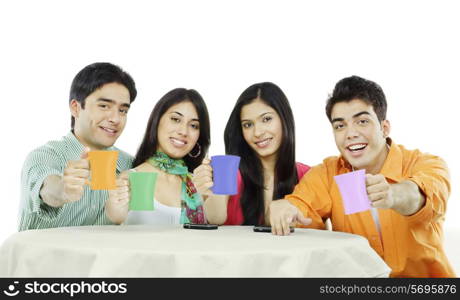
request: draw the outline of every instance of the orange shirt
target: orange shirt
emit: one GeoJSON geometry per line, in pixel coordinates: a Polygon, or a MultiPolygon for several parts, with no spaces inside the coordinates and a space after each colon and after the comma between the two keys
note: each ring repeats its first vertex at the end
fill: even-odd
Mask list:
{"type": "Polygon", "coordinates": [[[404,180],[411,180],[417,184],[426,197],[426,202],[423,208],[413,215],[409,216],[404,216],[391,209],[378,209],[379,220],[381,229],[381,238],[370,211],[345,215],[341,196],[333,176],[351,171],[351,166],[341,157],[330,157],[325,159],[323,163],[310,169],[294,189],[293,193],[285,197],[291,203],[300,209],[304,215],[312,219],[313,223],[307,227],[312,228],[325,229],[324,222],[327,218],[331,219],[333,230],[361,235],[367,238],[371,246],[384,260],[392,270],[391,277],[455,277],[455,273],[449,263],[442,246],[443,238],[442,225],[444,221],[447,201],[450,191],[449,172],[445,163],[441,158],[418,151],[407,150],[403,146],[392,143],[389,153],[380,174],[384,175],[388,183],[397,183],[404,180]]]}

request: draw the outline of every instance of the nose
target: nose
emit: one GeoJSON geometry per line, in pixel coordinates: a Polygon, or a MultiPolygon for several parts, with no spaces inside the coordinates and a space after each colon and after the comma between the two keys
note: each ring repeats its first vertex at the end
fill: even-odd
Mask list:
{"type": "Polygon", "coordinates": [[[112,109],[109,113],[109,119],[108,119],[110,123],[117,124],[119,123],[121,119],[120,112],[119,113],[118,108],[114,109],[112,109]]]}
{"type": "Polygon", "coordinates": [[[264,134],[265,130],[265,126],[264,126],[261,124],[254,124],[254,133],[255,137],[259,138],[260,137],[264,134]]]}
{"type": "Polygon", "coordinates": [[[185,137],[186,135],[187,137],[188,125],[185,123],[187,122],[180,122],[177,126],[176,130],[178,134],[185,137]]]}
{"type": "Polygon", "coordinates": [[[346,138],[349,140],[359,137],[359,132],[355,127],[354,125],[350,125],[352,126],[348,126],[346,130],[346,138]]]}

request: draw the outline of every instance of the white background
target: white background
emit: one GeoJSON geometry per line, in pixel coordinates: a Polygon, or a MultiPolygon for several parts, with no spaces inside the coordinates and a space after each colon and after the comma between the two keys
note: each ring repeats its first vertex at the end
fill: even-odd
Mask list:
{"type": "Polygon", "coordinates": [[[119,65],[134,77],[139,93],[129,114],[127,127],[116,145],[134,155],[144,132],[148,117],[156,101],[171,88],[182,87],[198,89],[207,103],[211,118],[212,143],[211,154],[223,154],[223,131],[229,114],[239,94],[252,83],[271,80],[283,89],[291,103],[295,116],[297,135],[297,160],[312,165],[319,164],[324,157],[337,154],[330,126],[324,112],[325,101],[338,79],[355,74],[376,81],[385,91],[389,105],[387,116],[392,125],[391,138],[411,149],[417,148],[443,157],[451,169],[452,187],[445,228],[460,228],[460,222],[455,212],[460,209],[458,184],[460,176],[458,147],[460,55],[459,38],[460,19],[456,1],[211,1],[76,1],[19,1],[1,1],[0,8],[0,99],[1,114],[0,121],[2,170],[0,174],[0,243],[16,231],[21,166],[27,153],[36,147],[66,134],[69,129],[68,95],[72,78],[85,65],[98,61],[108,61],[119,65]]]}

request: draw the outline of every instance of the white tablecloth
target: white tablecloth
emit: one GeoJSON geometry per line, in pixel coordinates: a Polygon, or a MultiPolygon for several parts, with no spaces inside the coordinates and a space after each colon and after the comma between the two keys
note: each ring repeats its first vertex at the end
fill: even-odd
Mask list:
{"type": "Polygon", "coordinates": [[[126,226],[101,226],[73,227],[26,231],[17,233],[8,238],[0,249],[0,277],[7,277],[387,277],[391,270],[369,245],[365,238],[355,235],[329,231],[306,229],[296,229],[295,233],[288,236],[275,236],[270,233],[255,233],[251,226],[221,226],[216,230],[200,230],[184,229],[180,226],[124,225],[126,226]]]}

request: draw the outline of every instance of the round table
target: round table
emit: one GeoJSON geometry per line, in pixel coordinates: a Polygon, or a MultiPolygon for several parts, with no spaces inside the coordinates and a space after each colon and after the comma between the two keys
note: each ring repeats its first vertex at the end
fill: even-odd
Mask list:
{"type": "Polygon", "coordinates": [[[255,233],[252,226],[221,226],[216,230],[207,230],[185,229],[178,225],[159,226],[155,225],[124,225],[120,226],[100,226],[68,227],[25,231],[14,234],[5,241],[0,249],[0,276],[5,277],[387,277],[391,270],[369,245],[367,240],[361,236],[324,230],[304,229],[296,228],[295,233],[288,236],[276,236],[269,233],[255,233]]]}

